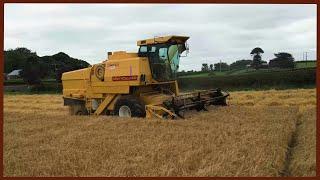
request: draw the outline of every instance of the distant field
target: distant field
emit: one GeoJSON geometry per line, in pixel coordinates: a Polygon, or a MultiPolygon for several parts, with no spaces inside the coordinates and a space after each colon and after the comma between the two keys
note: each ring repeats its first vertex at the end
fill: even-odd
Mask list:
{"type": "Polygon", "coordinates": [[[62,85],[61,83],[57,83],[55,79],[44,79],[40,82],[42,82],[42,86],[35,87],[37,86],[32,87],[28,87],[28,85],[21,79],[11,79],[13,80],[8,80],[4,81],[4,89],[5,93],[55,93],[62,92],[62,85]]]}
{"type": "Polygon", "coordinates": [[[210,107],[208,112],[190,112],[186,114],[186,120],[130,119],[106,116],[85,116],[81,117],[68,115],[68,109],[63,104],[61,95],[4,95],[4,133],[3,154],[4,176],[315,176],[316,170],[316,89],[298,89],[294,90],[244,91],[232,92],[229,100],[229,106],[223,107],[210,107]]]}
{"type": "MultiPolygon", "coordinates": [[[[266,72],[281,71],[285,71],[288,69],[275,69],[277,70],[269,69],[263,69],[255,70],[250,68],[248,69],[236,69],[228,71],[221,72],[217,71],[212,72],[214,73],[202,72],[195,72],[190,74],[178,76],[182,78],[191,77],[206,77],[210,74],[214,76],[222,76],[233,75],[237,75],[253,73],[266,72]]],[[[315,63],[318,61],[296,61],[295,63],[295,67],[296,69],[307,68],[315,68],[317,64],[315,63]]]]}
{"type": "Polygon", "coordinates": [[[225,71],[219,72],[221,71],[207,72],[203,72],[191,74],[185,75],[180,75],[179,78],[186,78],[199,77],[216,76],[225,76],[239,74],[245,73],[249,73],[255,71],[252,69],[237,69],[235,70],[225,71]]]}
{"type": "Polygon", "coordinates": [[[196,74],[184,75],[178,77],[181,77],[185,78],[192,77],[202,77],[207,76],[210,74],[205,72],[204,73],[200,73],[196,74]]]}
{"type": "MultiPolygon", "coordinates": [[[[21,79],[13,79],[9,80],[5,80],[4,83],[5,87],[7,85],[18,85],[27,84],[21,79]]],[[[43,79],[42,82],[45,83],[54,83],[57,81],[54,79],[43,79]]]]}
{"type": "Polygon", "coordinates": [[[317,66],[317,61],[299,61],[295,62],[295,68],[313,68],[317,66]]]}
{"type": "Polygon", "coordinates": [[[315,87],[316,81],[316,68],[305,68],[303,69],[277,70],[264,69],[258,70],[250,70],[250,72],[245,71],[241,73],[237,74],[234,71],[233,74],[221,76],[211,75],[213,76],[184,77],[179,77],[178,82],[181,89],[187,90],[198,89],[202,89],[221,88],[230,90],[257,89],[264,89],[277,88],[279,89],[294,88],[315,87]]]}
{"type": "Polygon", "coordinates": [[[10,80],[5,80],[4,83],[5,86],[10,85],[22,85],[26,83],[21,79],[12,79],[10,80]]]}

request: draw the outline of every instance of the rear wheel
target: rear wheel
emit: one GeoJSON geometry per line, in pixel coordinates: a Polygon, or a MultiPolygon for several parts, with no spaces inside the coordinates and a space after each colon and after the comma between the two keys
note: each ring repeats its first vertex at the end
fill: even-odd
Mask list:
{"type": "Polygon", "coordinates": [[[84,105],[72,105],[70,106],[69,107],[69,111],[70,115],[88,115],[88,112],[84,105]]]}
{"type": "Polygon", "coordinates": [[[120,117],[144,117],[146,116],[145,105],[140,99],[134,96],[129,95],[127,96],[123,96],[119,98],[115,105],[114,114],[119,116],[120,117]]]}
{"type": "Polygon", "coordinates": [[[228,98],[223,98],[217,102],[217,105],[226,106],[227,106],[227,102],[226,99],[228,98]]]}
{"type": "Polygon", "coordinates": [[[220,98],[210,104],[215,105],[227,106],[227,97],[222,97],[220,96],[224,96],[224,95],[219,88],[218,90],[217,88],[217,91],[213,93],[211,97],[220,97],[220,98]]]}

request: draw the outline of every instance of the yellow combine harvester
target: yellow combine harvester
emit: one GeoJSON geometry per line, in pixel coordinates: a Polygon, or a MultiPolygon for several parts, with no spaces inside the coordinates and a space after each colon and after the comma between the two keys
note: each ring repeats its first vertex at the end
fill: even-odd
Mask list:
{"type": "Polygon", "coordinates": [[[226,98],[229,94],[218,89],[214,90],[201,91],[179,95],[179,90],[176,78],[181,55],[187,48],[186,41],[190,38],[183,36],[166,36],[143,40],[137,42],[139,49],[138,53],[128,53],[124,51],[109,52],[107,60],[84,69],[63,73],[62,78],[64,105],[69,106],[71,114],[76,115],[117,115],[121,117],[147,117],[172,118],[183,117],[182,112],[193,109],[198,110],[206,110],[206,105],[226,105],[226,98]]]}

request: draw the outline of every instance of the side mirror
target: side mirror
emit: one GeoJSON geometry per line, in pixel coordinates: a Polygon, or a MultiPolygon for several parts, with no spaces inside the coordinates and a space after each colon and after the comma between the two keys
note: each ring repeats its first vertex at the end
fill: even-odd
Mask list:
{"type": "Polygon", "coordinates": [[[187,57],[187,56],[189,53],[189,45],[186,43],[185,43],[183,48],[185,52],[185,55],[181,55],[180,53],[179,57],[187,57]]]}

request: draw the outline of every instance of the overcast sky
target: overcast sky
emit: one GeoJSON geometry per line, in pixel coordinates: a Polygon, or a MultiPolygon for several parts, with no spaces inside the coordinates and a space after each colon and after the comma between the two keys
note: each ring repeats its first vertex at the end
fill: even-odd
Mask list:
{"type": "Polygon", "coordinates": [[[316,59],[316,5],[256,5],[204,4],[200,5],[192,4],[188,5],[174,4],[71,4],[5,4],[4,15],[4,45],[5,49],[20,47],[25,47],[37,52],[38,56],[51,55],[60,52],[64,52],[73,57],[85,60],[91,64],[97,63],[106,59],[108,51],[123,50],[137,52],[136,40],[165,35],[181,35],[190,36],[188,43],[190,47],[188,57],[182,58],[180,64],[180,70],[201,69],[201,63],[216,63],[222,60],[229,63],[239,59],[252,59],[249,53],[255,47],[261,47],[265,52],[262,57],[265,61],[274,57],[273,53],[285,51],[293,54],[296,60],[302,60],[304,51],[308,51],[308,59],[316,59]]]}

